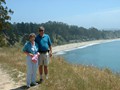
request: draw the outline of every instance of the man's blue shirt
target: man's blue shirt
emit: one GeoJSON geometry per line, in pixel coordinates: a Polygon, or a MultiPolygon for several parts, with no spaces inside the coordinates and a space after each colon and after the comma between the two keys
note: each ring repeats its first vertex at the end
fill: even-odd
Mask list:
{"type": "Polygon", "coordinates": [[[38,35],[37,36],[35,40],[35,41],[38,45],[39,49],[39,51],[48,51],[50,46],[51,46],[52,43],[51,42],[49,35],[45,34],[41,37],[42,36],[38,35]]]}

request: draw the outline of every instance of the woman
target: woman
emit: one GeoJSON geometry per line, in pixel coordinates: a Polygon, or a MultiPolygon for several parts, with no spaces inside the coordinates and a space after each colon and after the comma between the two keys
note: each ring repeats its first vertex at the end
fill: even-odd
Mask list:
{"type": "Polygon", "coordinates": [[[26,79],[27,83],[27,87],[30,88],[31,83],[32,85],[36,85],[37,84],[36,81],[36,74],[38,65],[38,61],[37,61],[39,53],[38,52],[38,46],[36,42],[35,44],[35,40],[34,42],[36,35],[33,33],[32,32],[29,36],[29,41],[27,42],[26,43],[23,48],[23,52],[27,55],[26,60],[27,58],[27,81],[26,79]],[[34,57],[35,55],[35,59],[33,59],[34,57]],[[36,57],[37,54],[37,59],[36,57]]]}

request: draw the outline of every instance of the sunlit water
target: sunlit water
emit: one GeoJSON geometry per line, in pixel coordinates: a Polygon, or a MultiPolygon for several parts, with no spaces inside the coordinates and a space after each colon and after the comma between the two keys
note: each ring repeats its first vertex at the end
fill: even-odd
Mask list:
{"type": "Polygon", "coordinates": [[[73,64],[77,64],[90,65],[95,66],[101,68],[108,68],[115,72],[120,72],[120,41],[112,41],[114,42],[110,42],[99,44],[91,44],[86,46],[80,47],[79,48],[66,51],[62,51],[57,53],[57,55],[60,55],[66,59],[64,60],[66,60],[71,63],[73,64]]]}

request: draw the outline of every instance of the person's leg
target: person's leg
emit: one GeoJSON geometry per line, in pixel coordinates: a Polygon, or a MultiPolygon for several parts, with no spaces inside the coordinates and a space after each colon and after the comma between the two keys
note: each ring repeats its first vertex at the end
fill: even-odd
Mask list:
{"type": "Polygon", "coordinates": [[[40,65],[39,68],[40,79],[44,78],[43,77],[42,74],[43,76],[43,65],[40,65]]]}
{"type": "Polygon", "coordinates": [[[46,79],[48,79],[48,67],[46,66],[44,66],[44,71],[46,79]]]}
{"type": "Polygon", "coordinates": [[[46,76],[48,74],[48,70],[47,66],[44,65],[44,72],[46,76]]]}
{"type": "Polygon", "coordinates": [[[44,78],[43,77],[42,74],[43,76],[43,55],[41,53],[40,56],[38,59],[39,71],[40,79],[44,78]]]}
{"type": "Polygon", "coordinates": [[[47,80],[48,78],[48,69],[49,59],[49,55],[47,54],[45,54],[44,67],[44,71],[46,78],[47,80]]]}
{"type": "Polygon", "coordinates": [[[26,80],[28,88],[29,87],[31,83],[32,70],[32,63],[29,56],[27,56],[27,79],[26,80]]]}
{"type": "Polygon", "coordinates": [[[36,76],[38,65],[38,63],[32,63],[32,83],[35,84],[36,84],[36,76]]]}

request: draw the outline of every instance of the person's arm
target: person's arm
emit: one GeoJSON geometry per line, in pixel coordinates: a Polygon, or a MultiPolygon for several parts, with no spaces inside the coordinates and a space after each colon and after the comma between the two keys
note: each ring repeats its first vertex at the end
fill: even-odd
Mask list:
{"type": "Polygon", "coordinates": [[[49,54],[51,58],[52,56],[52,46],[50,46],[49,49],[50,49],[49,54]]]}
{"type": "Polygon", "coordinates": [[[24,53],[27,55],[28,55],[32,57],[35,56],[31,53],[29,53],[25,51],[24,53]]]}
{"type": "Polygon", "coordinates": [[[28,46],[28,42],[26,43],[25,44],[22,50],[25,54],[30,56],[33,57],[33,54],[28,52],[27,53],[28,46]]]}
{"type": "Polygon", "coordinates": [[[52,55],[52,45],[49,35],[48,37],[48,41],[49,49],[49,54],[51,58],[52,55]]]}

